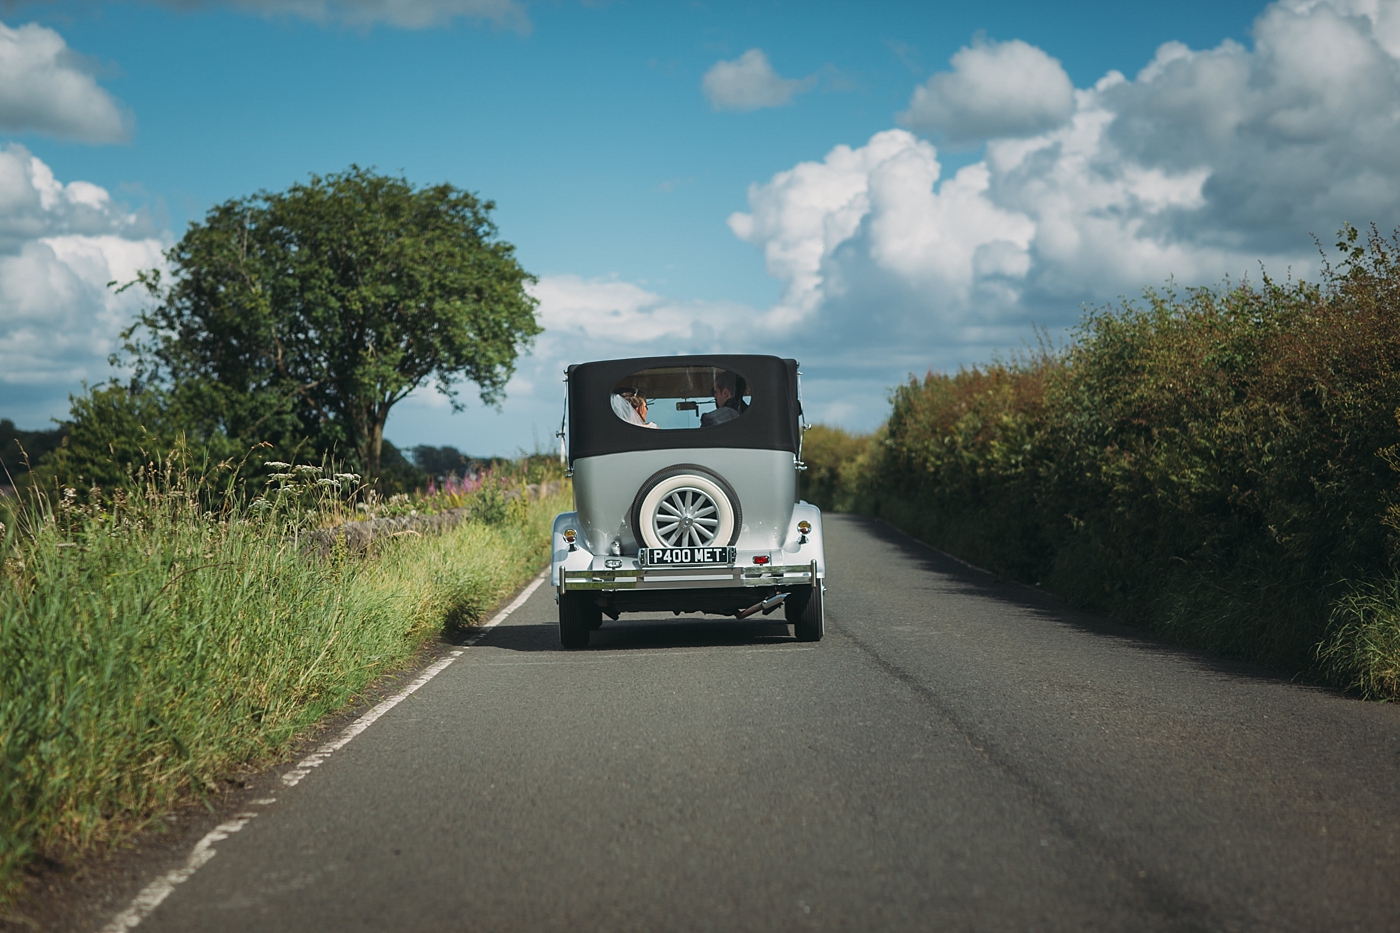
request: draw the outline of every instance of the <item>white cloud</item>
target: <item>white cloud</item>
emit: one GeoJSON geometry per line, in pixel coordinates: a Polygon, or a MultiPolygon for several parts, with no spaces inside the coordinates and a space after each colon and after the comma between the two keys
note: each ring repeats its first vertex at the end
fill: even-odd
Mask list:
{"type": "Polygon", "coordinates": [[[702,80],[702,90],[714,109],[746,111],[791,104],[795,95],[811,90],[816,85],[816,76],[799,79],[785,79],[775,72],[765,53],[760,48],[752,48],[736,59],[718,61],[706,72],[702,80]]]}
{"type": "MultiPolygon", "coordinates": [[[[1090,88],[1073,92],[1071,110],[1046,131],[1024,137],[1024,123],[987,142],[983,159],[946,177],[934,146],[901,129],[881,132],[860,148],[837,146],[821,161],[800,164],[749,190],[750,211],[729,218],[733,233],[763,250],[769,273],[785,284],[782,322],[834,337],[849,351],[885,346],[898,355],[916,346],[927,355],[1020,342],[1033,322],[1055,326],[1076,320],[1080,303],[1109,300],[1173,278],[1188,285],[1256,274],[1260,260],[1272,274],[1311,274],[1316,256],[1311,233],[1326,241],[1345,222],[1400,227],[1400,176],[1394,171],[1400,146],[1400,72],[1392,7],[1365,0],[1274,3],[1256,21],[1253,51],[1231,41],[1200,53],[1168,42],[1132,81],[1112,72],[1090,88]]],[[[991,100],[987,126],[1006,115],[996,95],[967,92],[960,100],[991,100]]],[[[954,74],[977,74],[964,56],[954,74]]],[[[965,129],[981,119],[973,114],[957,125],[965,129]]]]}
{"type": "Polygon", "coordinates": [[[75,181],[66,185],[56,180],[50,168],[21,145],[15,144],[0,149],[0,254],[18,251],[23,244],[48,236],[73,234],[82,235],[114,234],[129,239],[145,239],[155,235],[154,227],[145,215],[127,211],[113,201],[106,190],[87,182],[75,181]]]}
{"type": "MultiPolygon", "coordinates": [[[[516,0],[223,0],[227,5],[240,10],[271,16],[291,16],[321,24],[337,24],[365,28],[381,24],[407,29],[422,29],[441,26],[458,19],[484,21],[496,28],[528,34],[532,26],[524,5],[516,0]]],[[[168,6],[187,7],[193,4],[191,0],[163,0],[168,6]]],[[[202,2],[214,3],[218,0],[193,0],[195,4],[202,2]]]]}
{"type": "Polygon", "coordinates": [[[118,296],[106,283],[131,281],[138,270],[165,267],[161,251],[169,239],[156,233],[146,218],[123,210],[103,188],[84,182],[59,183],[44,163],[16,144],[0,150],[0,380],[7,402],[3,415],[26,425],[39,425],[67,411],[66,397],[83,381],[98,382],[111,372],[106,358],[118,347],[118,333],[130,322],[142,298],[134,289],[118,296]]]}
{"type": "Polygon", "coordinates": [[[91,142],[111,142],[125,140],[129,134],[129,118],[113,98],[98,85],[80,57],[70,50],[61,36],[53,30],[34,24],[12,28],[0,22],[0,129],[12,132],[32,131],[91,142]]]}
{"type": "Polygon", "coordinates": [[[571,275],[542,276],[529,290],[539,300],[538,319],[547,332],[546,340],[563,340],[576,349],[587,344],[629,353],[633,347],[643,354],[652,352],[648,347],[691,348],[698,352],[733,344],[735,331],[746,332],[763,325],[764,313],[737,303],[705,301],[679,301],[651,292],[636,284],[613,279],[587,280],[571,275]]]}
{"type": "Polygon", "coordinates": [[[1400,198],[1400,178],[1395,169],[1400,141],[1400,42],[1395,34],[1395,3],[1337,2],[1272,4],[1255,23],[1253,52],[1234,42],[1196,53],[1175,42],[1164,46],[1133,82],[1120,82],[1100,95],[1099,105],[1115,116],[1105,142],[1122,161],[1165,172],[1200,171],[1207,173],[1201,208],[1188,218],[1193,227],[1223,242],[1277,246],[1303,232],[1328,237],[1342,221],[1394,223],[1400,198]]]}
{"type": "Polygon", "coordinates": [[[1036,47],[1019,40],[1000,43],[980,43],[962,49],[950,60],[954,70],[936,74],[913,92],[909,108],[898,117],[902,123],[920,131],[938,134],[952,142],[973,142],[992,137],[1025,136],[1043,132],[1063,123],[1074,110],[1073,85],[1058,60],[1036,47]]]}
{"type": "Polygon", "coordinates": [[[538,319],[548,332],[572,334],[583,338],[628,344],[637,344],[659,339],[689,339],[694,318],[675,307],[668,306],[663,298],[634,284],[614,280],[590,281],[573,276],[544,276],[529,290],[539,302],[538,319]]]}
{"type": "Polygon", "coordinates": [[[1040,103],[1009,119],[1015,107],[963,59],[960,83],[932,85],[944,106],[990,101],[988,114],[960,113],[939,132],[995,131],[979,161],[947,174],[934,144],[900,128],[877,133],[861,146],[835,146],[821,159],[799,163],[748,189],[748,210],[729,217],[731,232],[761,251],[769,273],[784,286],[780,300],[766,311],[686,304],[626,282],[547,277],[538,290],[547,330],[529,363],[543,396],[509,400],[510,426],[558,424],[558,369],[584,359],[725,349],[791,355],[803,361],[805,405],[810,416],[868,430],[888,411],[885,389],[909,374],[985,361],[995,352],[1035,341],[1032,323],[1056,330],[1079,319],[1081,302],[1102,303],[1175,278],[1180,285],[1217,284],[1226,276],[1256,276],[1260,260],[1272,275],[1311,276],[1316,268],[1315,232],[1326,244],[1342,222],[1400,228],[1400,78],[1400,4],[1390,0],[1288,0],[1268,6],[1255,24],[1253,49],[1229,41],[1203,51],[1168,42],[1131,80],[1115,72],[1072,94],[1066,111],[1040,103]],[[1055,125],[1026,134],[1036,118],[1055,125]]]}
{"type": "Polygon", "coordinates": [[[163,264],[158,241],[133,241],[110,237],[51,237],[25,244],[18,255],[0,256],[0,383],[15,385],[54,386],[66,392],[84,380],[95,381],[107,375],[107,356],[117,349],[117,335],[129,321],[137,303],[135,294],[116,296],[105,286],[108,281],[130,279],[137,270],[163,264]]]}
{"type": "Polygon", "coordinates": [[[1035,225],[1024,215],[1002,209],[986,197],[991,175],[983,163],[968,166],[935,188],[941,172],[935,148],[904,130],[890,130],[875,135],[864,148],[835,147],[822,163],[803,163],[749,190],[750,212],[731,215],[729,225],[738,237],[763,248],[769,273],[787,284],[782,300],[769,317],[774,330],[785,329],[833,305],[850,305],[854,314],[847,321],[827,323],[861,332],[858,343],[898,339],[891,331],[892,290],[930,296],[926,307],[944,316],[991,291],[1012,289],[1030,268],[1029,247],[1035,225]]]}

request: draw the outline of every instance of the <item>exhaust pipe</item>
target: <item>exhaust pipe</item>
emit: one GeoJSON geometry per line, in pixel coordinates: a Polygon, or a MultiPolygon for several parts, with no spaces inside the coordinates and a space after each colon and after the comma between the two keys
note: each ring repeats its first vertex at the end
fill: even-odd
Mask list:
{"type": "Polygon", "coordinates": [[[749,617],[761,611],[765,614],[770,613],[780,605],[790,594],[785,592],[777,594],[747,608],[736,614],[736,619],[741,620],[749,617]]]}

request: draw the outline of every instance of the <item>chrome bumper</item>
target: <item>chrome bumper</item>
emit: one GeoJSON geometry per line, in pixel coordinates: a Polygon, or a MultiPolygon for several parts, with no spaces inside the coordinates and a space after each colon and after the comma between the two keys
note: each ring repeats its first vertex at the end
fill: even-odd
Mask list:
{"type": "Polygon", "coordinates": [[[813,560],[810,564],[676,568],[660,567],[612,570],[566,570],[562,572],[558,593],[574,590],[595,590],[676,589],[785,586],[818,583],[817,561],[813,560]]]}

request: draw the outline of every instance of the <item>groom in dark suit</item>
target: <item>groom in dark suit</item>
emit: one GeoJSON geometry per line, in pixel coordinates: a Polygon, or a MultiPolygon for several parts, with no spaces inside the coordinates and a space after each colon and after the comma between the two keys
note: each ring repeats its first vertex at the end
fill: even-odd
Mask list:
{"type": "Polygon", "coordinates": [[[724,371],[717,374],[714,381],[713,392],[716,404],[716,409],[701,416],[701,426],[710,426],[719,424],[738,418],[742,408],[742,402],[738,395],[737,377],[733,372],[724,371]]]}

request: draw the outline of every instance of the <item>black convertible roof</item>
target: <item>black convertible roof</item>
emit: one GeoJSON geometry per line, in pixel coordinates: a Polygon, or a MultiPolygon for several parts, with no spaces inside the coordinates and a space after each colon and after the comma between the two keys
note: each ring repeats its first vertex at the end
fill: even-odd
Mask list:
{"type": "Polygon", "coordinates": [[[571,365],[568,369],[568,454],[570,463],[580,458],[638,450],[713,448],[717,447],[783,450],[798,453],[800,436],[800,403],[797,396],[797,360],[759,355],[700,355],[650,357],[599,361],[571,365]],[[744,378],[753,397],[742,417],[717,425],[681,430],[655,430],[624,422],[614,412],[610,398],[616,386],[643,370],[693,366],[729,370],[744,378]]]}

